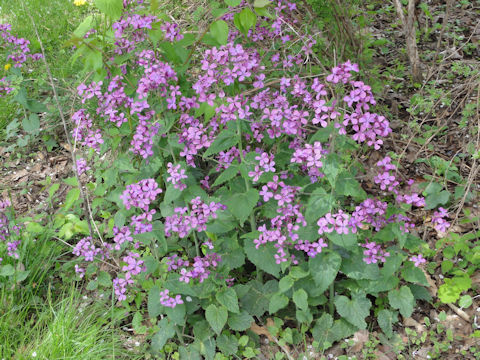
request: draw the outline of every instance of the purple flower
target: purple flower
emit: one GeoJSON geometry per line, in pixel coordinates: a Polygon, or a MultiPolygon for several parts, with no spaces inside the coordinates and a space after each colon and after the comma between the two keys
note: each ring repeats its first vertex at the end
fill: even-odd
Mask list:
{"type": "Polygon", "coordinates": [[[413,262],[414,262],[414,266],[417,267],[421,264],[426,263],[426,259],[420,254],[416,255],[418,256],[411,256],[409,260],[413,262]]]}

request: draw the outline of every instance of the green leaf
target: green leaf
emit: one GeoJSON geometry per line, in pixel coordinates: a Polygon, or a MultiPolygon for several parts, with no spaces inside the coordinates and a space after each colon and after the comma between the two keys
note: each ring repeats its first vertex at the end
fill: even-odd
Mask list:
{"type": "Polygon", "coordinates": [[[13,275],[15,272],[15,270],[13,266],[9,264],[5,265],[0,267],[0,276],[5,276],[5,277],[13,275]]]}
{"type": "Polygon", "coordinates": [[[251,325],[254,320],[253,317],[244,310],[243,310],[238,314],[234,314],[236,313],[231,314],[228,318],[228,325],[231,330],[238,331],[243,331],[248,329],[251,325]]]}
{"type": "Polygon", "coordinates": [[[240,301],[243,308],[250,314],[257,317],[261,317],[269,307],[269,302],[270,298],[274,293],[278,292],[278,283],[276,280],[272,280],[268,281],[264,284],[256,280],[252,280],[245,286],[248,288],[248,292],[240,296],[240,301]]]}
{"type": "Polygon", "coordinates": [[[349,337],[355,333],[358,329],[343,318],[341,319],[335,320],[333,325],[328,334],[327,339],[328,342],[333,343],[342,339],[349,337]]]}
{"type": "Polygon", "coordinates": [[[429,285],[426,278],[424,273],[423,272],[420,268],[413,266],[415,265],[411,262],[407,262],[402,269],[402,275],[404,279],[405,280],[412,283],[417,283],[425,286],[429,286],[429,285]]]}
{"type": "Polygon", "coordinates": [[[293,278],[292,278],[289,276],[284,276],[279,282],[279,290],[284,293],[285,292],[287,291],[293,286],[294,282],[293,278]]]}
{"type": "Polygon", "coordinates": [[[34,113],[33,113],[27,118],[25,117],[22,121],[22,125],[24,130],[28,133],[31,134],[36,133],[39,131],[40,127],[40,121],[38,115],[34,113]]]}
{"type": "Polygon", "coordinates": [[[314,257],[309,259],[309,268],[315,283],[317,287],[319,292],[324,292],[335,279],[338,272],[340,268],[342,260],[339,254],[335,252],[322,252],[314,257]]]}
{"type": "Polygon", "coordinates": [[[249,8],[245,8],[239,13],[235,14],[234,19],[234,23],[237,28],[245,35],[247,35],[248,31],[253,28],[254,28],[257,21],[257,17],[249,8]]]}
{"type": "Polygon", "coordinates": [[[426,210],[430,210],[435,208],[440,205],[444,205],[448,202],[450,197],[450,193],[448,191],[444,190],[443,191],[426,196],[425,201],[426,206],[425,207],[426,210]]]}
{"type": "Polygon", "coordinates": [[[272,2],[269,0],[255,0],[254,3],[254,7],[257,8],[262,8],[270,4],[272,2]]]}
{"type": "Polygon", "coordinates": [[[216,298],[219,303],[225,306],[228,310],[229,311],[235,313],[239,313],[238,298],[236,293],[233,288],[226,288],[216,293],[216,298]]]}
{"type": "Polygon", "coordinates": [[[397,322],[398,321],[397,316],[397,314],[398,313],[383,309],[378,313],[377,320],[380,327],[387,337],[391,338],[393,335],[393,324],[397,322]]]}
{"type": "Polygon", "coordinates": [[[407,318],[412,314],[415,304],[415,300],[413,295],[410,290],[407,286],[403,286],[398,290],[392,290],[388,292],[388,297],[390,305],[395,309],[398,309],[403,317],[407,318]]]}
{"type": "Polygon", "coordinates": [[[227,198],[224,202],[228,209],[240,222],[242,227],[245,221],[249,216],[251,214],[259,199],[259,194],[258,190],[254,189],[250,189],[245,193],[238,193],[234,194],[227,198]]]}
{"type": "Polygon", "coordinates": [[[149,317],[153,319],[157,317],[161,312],[163,307],[162,306],[160,302],[160,290],[156,285],[149,290],[148,297],[148,302],[147,304],[149,317]]]}
{"type": "Polygon", "coordinates": [[[347,296],[336,296],[334,302],[338,313],[346,320],[360,329],[366,329],[367,325],[364,319],[369,315],[370,311],[371,304],[370,300],[363,296],[359,296],[351,295],[354,297],[350,300],[347,296]]]}
{"type": "Polygon", "coordinates": [[[272,314],[276,313],[279,310],[286,307],[288,305],[289,301],[288,297],[281,293],[276,293],[270,298],[269,307],[269,313],[272,314]]]}
{"type": "Polygon", "coordinates": [[[301,289],[297,289],[293,294],[293,300],[297,307],[303,310],[307,310],[308,308],[308,295],[305,290],[301,289]]]}
{"type": "Polygon", "coordinates": [[[309,271],[307,271],[303,270],[300,266],[295,266],[290,269],[290,271],[289,276],[293,278],[294,279],[300,279],[305,277],[309,275],[309,271]]]}
{"type": "Polygon", "coordinates": [[[461,297],[458,303],[461,308],[466,308],[470,307],[473,303],[472,297],[469,295],[465,295],[461,297]]]}
{"type": "Polygon", "coordinates": [[[208,322],[214,331],[219,335],[227,321],[228,317],[228,312],[226,308],[222,306],[218,307],[212,303],[206,308],[205,313],[206,318],[208,322]]]}
{"type": "Polygon", "coordinates": [[[86,17],[74,31],[73,33],[75,37],[82,38],[93,26],[93,15],[90,15],[86,17]]]}
{"type": "Polygon", "coordinates": [[[233,7],[238,6],[241,2],[243,0],[225,0],[225,2],[228,6],[232,6],[233,7]]]}
{"type": "Polygon", "coordinates": [[[321,317],[317,320],[313,329],[312,330],[313,339],[319,343],[320,349],[326,349],[325,343],[333,323],[333,319],[331,315],[327,313],[323,313],[321,317]]]}
{"type": "Polygon", "coordinates": [[[160,330],[153,336],[152,341],[152,349],[157,352],[161,351],[165,345],[168,340],[172,338],[175,334],[175,328],[173,324],[169,322],[167,318],[163,318],[158,324],[160,330]]]}
{"type": "Polygon", "coordinates": [[[133,317],[132,322],[132,326],[135,332],[136,333],[141,335],[146,334],[147,330],[147,329],[146,325],[143,325],[142,322],[143,318],[141,313],[138,310],[133,317]]]}
{"type": "Polygon", "coordinates": [[[311,224],[317,221],[321,217],[330,211],[333,205],[333,197],[329,194],[322,188],[316,188],[309,197],[308,202],[306,207],[305,218],[307,222],[311,224]]]}
{"type": "Polygon", "coordinates": [[[276,277],[278,277],[280,273],[281,269],[280,265],[276,263],[274,256],[276,254],[276,250],[271,243],[262,245],[257,249],[255,245],[251,239],[245,239],[244,250],[248,258],[251,262],[262,270],[276,277]]]}
{"type": "Polygon", "coordinates": [[[44,231],[44,227],[38,223],[33,222],[29,222],[26,226],[26,230],[31,233],[35,233],[38,234],[43,232],[44,231]]]}
{"type": "Polygon", "coordinates": [[[123,0],[95,0],[95,5],[101,12],[110,17],[114,21],[118,20],[121,16],[123,12],[123,0]]]}
{"type": "Polygon", "coordinates": [[[97,279],[98,283],[102,286],[107,287],[111,286],[112,282],[111,277],[107,272],[103,271],[101,271],[98,275],[97,279]]]}
{"type": "Polygon", "coordinates": [[[231,335],[222,334],[216,338],[216,344],[218,348],[222,353],[223,354],[227,355],[227,356],[236,354],[238,350],[238,342],[235,336],[231,335]]]}
{"type": "Polygon", "coordinates": [[[208,156],[213,155],[225,150],[229,149],[233,146],[237,144],[238,140],[238,137],[236,133],[230,130],[226,129],[219,133],[219,134],[210,146],[203,155],[204,158],[208,156]]]}
{"type": "Polygon", "coordinates": [[[210,32],[212,36],[213,36],[220,45],[226,45],[227,43],[229,31],[228,25],[225,21],[221,20],[218,20],[211,24],[210,28],[210,32]]]}
{"type": "Polygon", "coordinates": [[[239,170],[238,166],[237,166],[233,164],[229,166],[229,167],[219,174],[212,186],[214,187],[222,184],[230,180],[236,176],[238,174],[239,170]]]}
{"type": "Polygon", "coordinates": [[[64,203],[63,206],[65,210],[69,210],[73,205],[79,198],[80,194],[80,192],[79,188],[76,188],[72,189],[68,192],[64,203]]]}
{"type": "Polygon", "coordinates": [[[349,249],[357,246],[358,241],[357,238],[357,234],[353,233],[343,234],[338,234],[338,233],[334,231],[332,232],[327,234],[328,239],[335,244],[346,249],[349,249]]]}
{"type": "Polygon", "coordinates": [[[184,304],[177,304],[174,308],[166,307],[165,309],[165,313],[169,319],[173,323],[181,326],[185,325],[186,305],[184,304]]]}
{"type": "Polygon", "coordinates": [[[362,188],[360,184],[350,173],[342,172],[338,177],[336,182],[335,189],[336,193],[340,195],[346,196],[350,196],[359,201],[362,201],[366,199],[367,194],[362,188]]]}

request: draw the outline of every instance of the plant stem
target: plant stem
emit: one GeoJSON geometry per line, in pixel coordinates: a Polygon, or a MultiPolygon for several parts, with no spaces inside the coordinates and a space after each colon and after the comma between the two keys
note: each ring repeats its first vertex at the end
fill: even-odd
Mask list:
{"type": "Polygon", "coordinates": [[[330,284],[329,289],[329,311],[332,316],[333,316],[334,312],[334,292],[335,294],[334,287],[334,281],[330,284]]]}
{"type": "Polygon", "coordinates": [[[200,250],[198,240],[195,232],[193,232],[193,234],[195,245],[196,253],[197,257],[200,257],[200,250]]]}

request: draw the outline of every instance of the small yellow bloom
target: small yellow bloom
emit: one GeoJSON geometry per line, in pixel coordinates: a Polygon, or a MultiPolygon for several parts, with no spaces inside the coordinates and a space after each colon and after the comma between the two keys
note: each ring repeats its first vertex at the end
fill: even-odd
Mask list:
{"type": "Polygon", "coordinates": [[[4,67],[4,68],[7,72],[11,67],[11,64],[6,64],[4,67]]]}
{"type": "Polygon", "coordinates": [[[87,0],[74,0],[74,5],[77,6],[81,6],[86,4],[87,0]]]}

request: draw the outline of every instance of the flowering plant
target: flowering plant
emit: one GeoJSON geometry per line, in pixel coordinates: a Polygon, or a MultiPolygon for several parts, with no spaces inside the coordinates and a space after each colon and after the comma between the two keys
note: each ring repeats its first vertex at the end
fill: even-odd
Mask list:
{"type": "MultiPolygon", "coordinates": [[[[359,180],[364,172],[357,159],[364,152],[381,152],[391,130],[387,118],[374,112],[376,102],[370,87],[360,80],[358,65],[348,61],[323,72],[314,51],[317,39],[301,31],[296,3],[285,0],[271,1],[226,1],[228,5],[216,10],[218,17],[200,38],[184,32],[157,10],[156,2],[124,0],[120,8],[99,8],[114,21],[110,31],[101,35],[94,27],[96,20],[90,17],[76,30],[72,40],[94,78],[77,86],[81,104],[72,117],[72,138],[87,154],[76,163],[87,190],[96,197],[91,216],[99,223],[88,237],[80,238],[74,248],[76,274],[89,280],[87,290],[113,286],[117,305],[135,313],[134,325],[138,331],[148,331],[139,325],[145,316],[150,317],[153,350],[160,353],[168,340],[175,337],[181,342],[180,353],[196,352],[212,359],[216,349],[235,340],[230,331],[247,331],[253,321],[266,313],[293,316],[301,326],[295,332],[310,332],[320,349],[367,326],[365,319],[373,312],[371,298],[388,299],[378,311],[378,324],[389,337],[399,314],[410,317],[416,300],[428,298],[426,278],[418,267],[426,260],[415,253],[422,242],[411,232],[415,225],[407,212],[413,207],[421,207],[426,203],[400,175],[390,155],[376,163],[368,192],[359,180]],[[196,339],[189,346],[184,336],[196,339]]],[[[437,221],[438,226],[446,227],[447,221],[437,221]]]]}

